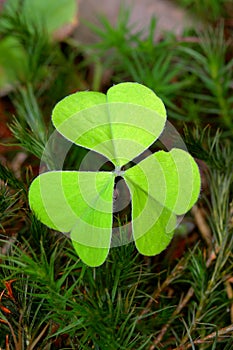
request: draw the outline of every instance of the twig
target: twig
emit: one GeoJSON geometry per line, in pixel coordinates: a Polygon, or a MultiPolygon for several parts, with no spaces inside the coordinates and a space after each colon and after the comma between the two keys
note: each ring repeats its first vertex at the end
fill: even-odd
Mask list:
{"type": "MultiPolygon", "coordinates": [[[[203,297],[200,303],[197,311],[196,312],[195,318],[194,318],[192,327],[191,328],[190,333],[195,330],[196,326],[197,321],[198,323],[199,318],[201,315],[202,308],[206,301],[206,296],[210,293],[207,293],[208,289],[210,290],[211,286],[211,283],[209,283],[208,286],[208,288],[205,294],[204,299],[203,297]]],[[[209,256],[206,262],[206,267],[209,268],[214,260],[216,259],[216,255],[214,251],[209,251],[209,256]]],[[[181,343],[181,344],[185,344],[187,341],[189,337],[188,333],[182,338],[181,343]]],[[[183,349],[181,346],[180,350],[183,349]]]]}
{"type": "MultiPolygon", "coordinates": [[[[225,281],[226,289],[227,297],[228,295],[229,300],[233,300],[233,290],[230,282],[231,280],[231,278],[230,278],[225,281]]],[[[231,302],[230,311],[230,315],[231,321],[233,324],[233,302],[231,302]]]]}
{"type": "Polygon", "coordinates": [[[43,328],[41,332],[34,341],[30,344],[29,343],[28,350],[32,350],[34,349],[36,345],[39,341],[43,335],[44,335],[47,330],[49,326],[49,323],[47,323],[44,328],[43,328]]]}
{"type": "Polygon", "coordinates": [[[27,158],[29,156],[24,152],[20,152],[16,154],[16,155],[12,161],[11,166],[11,168],[14,173],[16,178],[20,180],[21,172],[22,165],[27,158]]]}
{"type": "Polygon", "coordinates": [[[203,213],[200,208],[199,209],[197,205],[194,205],[191,210],[191,212],[194,217],[194,219],[202,237],[205,242],[207,246],[208,252],[208,257],[209,257],[213,249],[212,244],[212,234],[210,229],[203,215],[203,213]]]}
{"type": "Polygon", "coordinates": [[[10,322],[7,320],[0,319],[0,322],[5,323],[9,328],[11,332],[12,337],[15,345],[15,348],[18,349],[18,344],[16,336],[12,326],[10,322]]]}
{"type": "MultiPolygon", "coordinates": [[[[202,339],[198,339],[193,341],[193,344],[200,344],[207,343],[213,339],[217,337],[218,338],[225,335],[229,333],[233,333],[233,324],[230,325],[214,332],[208,335],[202,339]]],[[[190,344],[184,344],[180,346],[179,346],[172,350],[184,350],[188,349],[192,347],[192,344],[188,343],[190,344]]]]}
{"type": "Polygon", "coordinates": [[[192,297],[194,293],[194,291],[193,287],[190,287],[185,297],[181,299],[177,307],[173,313],[170,319],[162,328],[159,334],[153,342],[153,343],[149,350],[154,350],[156,345],[160,343],[168,329],[171,324],[176,317],[187,304],[192,297]]]}
{"type": "Polygon", "coordinates": [[[5,344],[6,346],[6,350],[10,350],[9,340],[9,336],[7,334],[6,336],[6,340],[5,344]]]}
{"type": "Polygon", "coordinates": [[[141,318],[141,317],[148,313],[152,305],[156,300],[162,291],[171,283],[177,278],[181,275],[185,267],[184,258],[180,260],[180,261],[175,267],[171,273],[162,284],[161,286],[160,286],[156,289],[155,290],[151,296],[146,306],[142,311],[139,316],[138,322],[141,318]]]}
{"type": "MultiPolygon", "coordinates": [[[[0,256],[2,255],[6,256],[4,255],[7,255],[10,249],[15,242],[17,238],[16,239],[16,234],[13,234],[4,244],[1,248],[0,246],[0,256]]],[[[1,263],[1,258],[0,261],[1,263]]]]}
{"type": "Polygon", "coordinates": [[[18,345],[17,349],[21,350],[23,345],[23,341],[22,328],[23,314],[24,313],[20,312],[19,320],[18,325],[19,323],[18,332],[18,345]]]}

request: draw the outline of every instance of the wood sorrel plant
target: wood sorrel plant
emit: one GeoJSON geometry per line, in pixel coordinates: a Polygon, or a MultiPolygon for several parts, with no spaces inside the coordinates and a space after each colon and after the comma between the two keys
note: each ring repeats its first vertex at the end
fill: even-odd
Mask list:
{"type": "Polygon", "coordinates": [[[182,149],[174,148],[168,152],[160,151],[149,155],[129,168],[127,164],[143,153],[161,134],[164,129],[166,121],[166,112],[163,102],[149,89],[142,85],[134,83],[121,83],[110,88],[106,95],[98,92],[79,92],[66,97],[55,106],[52,116],[53,123],[58,132],[71,142],[95,152],[103,157],[102,165],[107,161],[112,163],[114,171],[102,171],[97,167],[96,171],[75,171],[53,170],[39,175],[32,183],[29,192],[29,202],[32,209],[41,221],[49,227],[62,232],[69,232],[76,252],[85,263],[91,266],[100,266],[105,260],[111,247],[113,211],[113,195],[115,180],[119,176],[123,178],[129,190],[132,209],[132,236],[139,252],[145,255],[151,256],[159,253],[166,248],[172,237],[176,223],[176,215],[182,215],[188,211],[197,200],[200,189],[200,177],[198,168],[192,157],[182,149]]]}

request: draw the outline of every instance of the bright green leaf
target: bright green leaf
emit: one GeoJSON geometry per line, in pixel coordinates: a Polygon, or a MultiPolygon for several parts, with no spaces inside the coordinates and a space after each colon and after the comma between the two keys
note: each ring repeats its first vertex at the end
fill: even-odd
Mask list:
{"type": "Polygon", "coordinates": [[[164,127],[166,120],[166,112],[162,101],[149,89],[142,85],[134,83],[121,83],[109,89],[106,96],[101,93],[89,92],[83,92],[74,94],[64,99],[58,103],[54,109],[52,117],[53,122],[58,131],[71,141],[75,143],[100,153],[109,159],[118,167],[122,166],[140,154],[154,142],[160,135],[164,127]]]}
{"type": "Polygon", "coordinates": [[[84,262],[92,266],[102,264],[106,257],[110,246],[112,221],[112,201],[113,195],[114,177],[112,173],[104,172],[87,172],[65,171],[52,171],[40,175],[31,183],[29,194],[29,205],[43,223],[52,228],[64,232],[71,232],[71,237],[74,243],[74,247],[84,262]],[[89,254],[82,253],[84,245],[89,254]],[[95,252],[95,248],[98,253],[95,252]]]}
{"type": "Polygon", "coordinates": [[[163,130],[166,120],[166,113],[162,101],[149,89],[139,84],[133,83],[122,83],[109,89],[106,95],[96,92],[82,92],[71,95],[57,104],[53,112],[52,119],[56,129],[68,139],[77,144],[98,152],[108,158],[115,166],[115,170],[111,172],[53,171],[39,175],[33,182],[30,188],[29,195],[30,205],[42,222],[48,226],[63,232],[70,232],[74,247],[81,259],[90,266],[98,266],[105,261],[111,244],[114,181],[119,174],[125,181],[131,195],[132,213],[132,231],[136,246],[140,253],[147,255],[157,254],[167,247],[172,237],[176,222],[176,215],[181,215],[187,212],[197,200],[200,189],[200,176],[198,168],[192,157],[185,151],[178,149],[173,149],[169,152],[160,151],[147,157],[134,166],[123,172],[122,166],[140,154],[152,144],[159,136],[163,130]]]}
{"type": "Polygon", "coordinates": [[[198,197],[200,189],[200,178],[198,168],[192,157],[185,151],[178,149],[173,149],[169,152],[162,151],[155,153],[143,160],[137,165],[127,170],[124,175],[125,180],[130,190],[132,201],[132,225],[134,238],[139,252],[146,255],[153,255],[157,254],[166,248],[172,237],[172,234],[176,225],[176,215],[181,215],[188,211],[196,201],[198,197]]]}

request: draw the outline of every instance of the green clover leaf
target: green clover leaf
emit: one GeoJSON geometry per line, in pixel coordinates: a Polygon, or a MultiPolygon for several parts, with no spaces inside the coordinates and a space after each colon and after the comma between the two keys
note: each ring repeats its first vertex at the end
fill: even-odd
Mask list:
{"type": "Polygon", "coordinates": [[[200,176],[198,168],[192,157],[185,151],[175,148],[168,152],[160,151],[150,155],[132,167],[124,171],[123,166],[143,153],[160,135],[165,127],[166,119],[166,111],[162,102],[151,90],[144,86],[136,83],[121,83],[110,88],[106,95],[98,92],[79,92],[66,97],[55,106],[52,116],[52,120],[56,129],[67,139],[78,145],[99,153],[113,163],[115,171],[52,171],[41,174],[32,182],[29,191],[29,203],[31,208],[42,222],[51,228],[63,232],[69,232],[75,249],[80,258],[89,266],[99,266],[105,261],[111,245],[113,212],[113,195],[115,178],[120,175],[124,180],[130,192],[132,209],[132,233],[137,248],[140,253],[151,256],[159,253],[166,248],[170,241],[177,223],[176,216],[185,214],[197,200],[200,190],[200,176]]]}

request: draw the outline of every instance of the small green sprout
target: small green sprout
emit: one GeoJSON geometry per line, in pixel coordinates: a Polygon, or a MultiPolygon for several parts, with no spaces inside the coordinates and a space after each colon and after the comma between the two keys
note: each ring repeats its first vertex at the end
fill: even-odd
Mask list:
{"type": "Polygon", "coordinates": [[[157,254],[166,248],[170,241],[177,223],[176,216],[185,214],[197,200],[200,190],[200,176],[198,168],[194,160],[185,150],[174,148],[167,152],[161,151],[151,154],[129,168],[124,166],[140,155],[159,138],[164,129],[166,121],[166,112],[163,102],[148,88],[138,83],[121,83],[110,88],[106,95],[98,92],[79,92],[66,97],[55,106],[52,116],[53,123],[58,132],[70,141],[100,154],[113,164],[114,171],[75,171],[55,170],[40,174],[31,184],[29,192],[29,202],[31,208],[42,222],[51,228],[63,232],[69,233],[76,251],[80,258],[89,266],[99,266],[105,261],[111,245],[112,233],[114,190],[115,178],[121,176],[124,180],[130,192],[132,211],[131,215],[132,233],[135,244],[140,253],[149,256],[157,254]]]}

